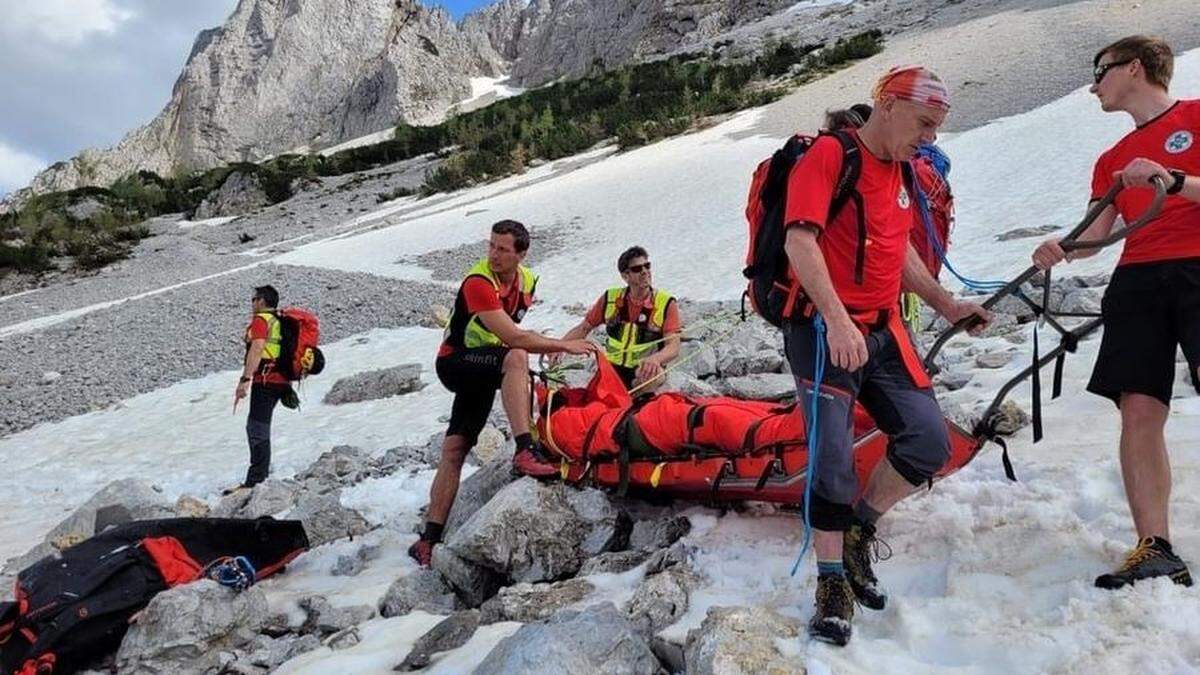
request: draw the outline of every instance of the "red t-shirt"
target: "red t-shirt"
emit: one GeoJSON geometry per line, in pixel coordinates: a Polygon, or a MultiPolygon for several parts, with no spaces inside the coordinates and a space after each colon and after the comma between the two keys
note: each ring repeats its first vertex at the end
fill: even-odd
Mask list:
{"type": "MultiPolygon", "coordinates": [[[[487,278],[476,276],[469,277],[462,284],[460,290],[461,295],[465,302],[467,314],[474,315],[489,311],[502,310],[511,315],[515,313],[520,300],[519,284],[521,276],[517,275],[512,283],[498,291],[487,278]]],[[[444,341],[438,350],[438,357],[444,357],[454,352],[454,347],[444,341]]]]}
{"type": "MultiPolygon", "coordinates": [[[[253,377],[254,383],[286,385],[290,382],[287,378],[275,370],[275,360],[266,358],[265,353],[260,363],[259,370],[253,377]]],[[[247,329],[247,343],[256,340],[268,340],[270,335],[270,328],[266,318],[255,315],[247,329]]]]}
{"type": "Polygon", "coordinates": [[[855,282],[855,272],[859,242],[857,210],[852,201],[835,216],[832,223],[826,222],[843,159],[841,144],[835,137],[823,136],[818,139],[794,167],[789,177],[787,203],[784,222],[786,227],[808,223],[820,229],[819,242],[834,288],[844,305],[851,310],[864,311],[894,308],[899,296],[909,234],[914,222],[915,206],[905,185],[901,163],[884,161],[875,157],[859,142],[863,168],[856,187],[863,199],[866,224],[865,254],[862,285],[855,282]]]}
{"type": "MultiPolygon", "coordinates": [[[[622,296],[625,313],[625,322],[635,323],[642,309],[653,309],[654,292],[652,290],[645,300],[639,304],[630,301],[627,293],[622,296]]],[[[678,312],[677,303],[671,302],[665,311],[662,331],[664,335],[680,332],[681,321],[678,312]]],[[[605,323],[605,312],[607,301],[607,293],[603,293],[589,310],[585,318],[588,325],[597,326],[605,323]]]]}
{"type": "MultiPolygon", "coordinates": [[[[1129,133],[1099,158],[1095,165],[1092,184],[1092,200],[1100,199],[1113,186],[1113,173],[1123,169],[1134,158],[1147,158],[1171,169],[1181,170],[1190,176],[1200,175],[1200,100],[1179,101],[1163,114],[1129,133]]],[[[1160,213],[1153,221],[1127,238],[1118,265],[1186,258],[1200,258],[1200,205],[1179,195],[1168,196],[1160,213]]],[[[1117,209],[1126,223],[1136,221],[1153,200],[1154,190],[1148,186],[1123,189],[1116,198],[1117,209]]]]}

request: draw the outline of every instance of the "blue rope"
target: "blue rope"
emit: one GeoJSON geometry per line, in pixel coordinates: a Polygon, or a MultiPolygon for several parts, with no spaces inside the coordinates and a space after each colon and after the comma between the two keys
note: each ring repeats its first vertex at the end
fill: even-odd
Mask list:
{"type": "Polygon", "coordinates": [[[939,259],[947,270],[969,289],[984,292],[1000,290],[1007,286],[1007,282],[986,280],[982,281],[971,279],[959,273],[948,260],[944,247],[940,241],[933,223],[927,198],[920,186],[914,180],[914,186],[916,193],[916,200],[928,238],[939,259]]]}
{"type": "Polygon", "coordinates": [[[819,313],[814,313],[813,324],[815,336],[815,356],[813,392],[808,412],[808,465],[806,469],[806,481],[803,506],[804,528],[804,536],[801,549],[791,571],[791,576],[795,576],[812,542],[812,529],[810,511],[811,493],[815,478],[820,439],[818,422],[819,416],[820,387],[823,380],[826,357],[825,323],[819,313]]]}

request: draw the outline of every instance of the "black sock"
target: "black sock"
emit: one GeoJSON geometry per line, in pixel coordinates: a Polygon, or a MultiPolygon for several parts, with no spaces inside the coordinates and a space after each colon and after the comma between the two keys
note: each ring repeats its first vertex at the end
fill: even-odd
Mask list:
{"type": "Polygon", "coordinates": [[[517,450],[530,449],[533,447],[533,439],[531,433],[522,433],[524,434],[517,435],[515,439],[517,450]]]}
{"type": "Polygon", "coordinates": [[[424,531],[421,536],[422,539],[432,543],[440,543],[441,541],[444,528],[444,524],[427,521],[425,525],[424,531]]]}

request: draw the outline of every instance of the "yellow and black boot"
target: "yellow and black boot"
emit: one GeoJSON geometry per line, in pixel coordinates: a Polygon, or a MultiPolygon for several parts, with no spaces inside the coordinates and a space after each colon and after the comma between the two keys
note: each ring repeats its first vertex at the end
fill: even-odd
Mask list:
{"type": "Polygon", "coordinates": [[[816,592],[815,611],[808,627],[809,637],[839,646],[847,644],[851,636],[855,601],[853,592],[844,576],[836,574],[819,575],[816,592]]]}
{"type": "Polygon", "coordinates": [[[885,608],[888,596],[879,586],[878,580],[872,568],[872,561],[890,557],[890,547],[876,538],[876,529],[874,525],[865,521],[857,519],[844,534],[843,545],[843,563],[847,580],[858,602],[870,609],[881,610],[885,608]],[[881,548],[886,550],[886,555],[881,555],[881,548]]]}
{"type": "Polygon", "coordinates": [[[1144,579],[1166,576],[1177,584],[1184,586],[1192,586],[1192,580],[1186,564],[1173,551],[1169,542],[1165,539],[1157,537],[1147,537],[1140,540],[1137,546],[1130,552],[1122,565],[1116,571],[1099,576],[1094,582],[1097,587],[1107,589],[1118,589],[1144,579]]]}

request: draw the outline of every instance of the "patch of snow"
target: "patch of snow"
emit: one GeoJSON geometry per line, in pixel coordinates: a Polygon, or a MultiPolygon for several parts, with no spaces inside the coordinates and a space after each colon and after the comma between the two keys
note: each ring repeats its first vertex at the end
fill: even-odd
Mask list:
{"type": "Polygon", "coordinates": [[[194,221],[186,220],[181,220],[176,223],[182,229],[189,229],[198,226],[217,226],[222,225],[237,219],[239,216],[229,216],[225,217],[218,217],[194,221]]]}

